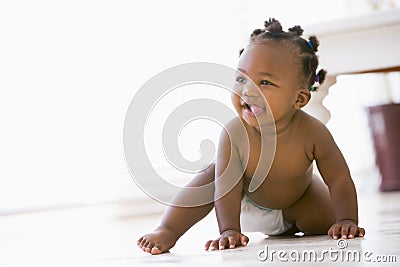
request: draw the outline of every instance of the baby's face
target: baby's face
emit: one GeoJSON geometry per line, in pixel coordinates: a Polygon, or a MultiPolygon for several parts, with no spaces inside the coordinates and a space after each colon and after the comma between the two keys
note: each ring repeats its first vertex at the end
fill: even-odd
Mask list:
{"type": "Polygon", "coordinates": [[[296,63],[293,58],[293,53],[282,48],[278,41],[269,41],[268,43],[260,44],[252,44],[247,47],[242,54],[238,66],[238,71],[235,78],[235,83],[234,90],[237,94],[232,94],[232,102],[240,117],[246,121],[251,126],[256,127],[278,121],[293,113],[294,107],[297,97],[298,91],[301,87],[301,82],[298,75],[299,71],[296,63]],[[265,100],[267,101],[271,111],[268,110],[265,100]],[[272,111],[273,121],[269,112],[272,111]]]}

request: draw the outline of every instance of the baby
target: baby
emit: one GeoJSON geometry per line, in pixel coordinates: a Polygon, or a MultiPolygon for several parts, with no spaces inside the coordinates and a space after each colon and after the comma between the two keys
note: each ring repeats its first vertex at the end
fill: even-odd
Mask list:
{"type": "MultiPolygon", "coordinates": [[[[272,19],[265,22],[265,29],[255,29],[251,35],[249,45],[241,52],[232,100],[238,116],[226,125],[220,137],[216,162],[197,175],[187,186],[196,187],[215,182],[214,202],[196,207],[169,206],[160,224],[152,233],[143,236],[137,242],[138,246],[146,252],[156,254],[168,251],[187,230],[203,218],[215,207],[220,233],[219,237],[205,243],[206,250],[224,249],[247,245],[249,238],[241,232],[259,231],[271,235],[292,235],[297,232],[302,232],[307,235],[316,235],[327,234],[335,239],[361,237],[365,236],[365,230],[358,226],[358,212],[356,191],[346,162],[329,131],[324,124],[301,110],[310,100],[311,94],[325,79],[326,71],[322,69],[317,72],[318,58],[316,54],[319,44],[316,36],[311,36],[308,41],[302,38],[303,31],[300,26],[294,26],[285,32],[278,20],[272,19]],[[275,140],[276,147],[273,157],[267,158],[272,149],[268,144],[269,140],[275,140]],[[322,178],[315,176],[312,169],[314,159],[322,178]],[[257,180],[262,181],[254,190],[251,183],[257,180]],[[236,179],[230,188],[229,179],[236,179]]],[[[183,192],[177,198],[191,198],[183,192]]]]}

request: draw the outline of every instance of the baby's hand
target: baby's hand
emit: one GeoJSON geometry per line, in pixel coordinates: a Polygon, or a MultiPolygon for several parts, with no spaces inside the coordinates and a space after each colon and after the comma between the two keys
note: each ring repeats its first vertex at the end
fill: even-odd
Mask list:
{"type": "Polygon", "coordinates": [[[345,220],[345,221],[338,222],[331,226],[328,232],[328,235],[332,237],[334,239],[342,238],[343,239],[351,239],[358,236],[362,238],[365,234],[365,229],[360,227],[353,221],[349,220],[345,220]]]}
{"type": "Polygon", "coordinates": [[[246,246],[249,240],[249,238],[238,231],[234,230],[227,230],[220,235],[220,237],[214,240],[210,240],[205,244],[205,248],[206,250],[210,249],[211,251],[218,250],[218,249],[223,250],[226,248],[232,249],[238,246],[246,246]]]}

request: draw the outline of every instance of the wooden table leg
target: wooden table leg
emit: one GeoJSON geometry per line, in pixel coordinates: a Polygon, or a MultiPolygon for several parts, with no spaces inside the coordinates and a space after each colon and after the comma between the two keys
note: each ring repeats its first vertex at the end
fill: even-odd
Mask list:
{"type": "Polygon", "coordinates": [[[310,102],[302,109],[311,115],[315,117],[321,121],[326,124],[329,120],[331,118],[331,114],[329,110],[323,105],[323,101],[328,94],[329,92],[329,88],[336,83],[336,76],[327,76],[325,81],[324,82],[316,92],[312,92],[312,94],[310,102]]]}

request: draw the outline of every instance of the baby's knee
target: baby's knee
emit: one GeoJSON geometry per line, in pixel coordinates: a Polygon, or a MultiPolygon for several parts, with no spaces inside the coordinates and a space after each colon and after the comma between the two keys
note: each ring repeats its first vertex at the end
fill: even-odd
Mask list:
{"type": "Polygon", "coordinates": [[[325,216],[311,215],[305,218],[300,219],[296,223],[296,227],[301,231],[309,235],[316,235],[327,234],[328,231],[331,226],[335,221],[334,216],[331,216],[331,214],[325,214],[325,216]]]}

